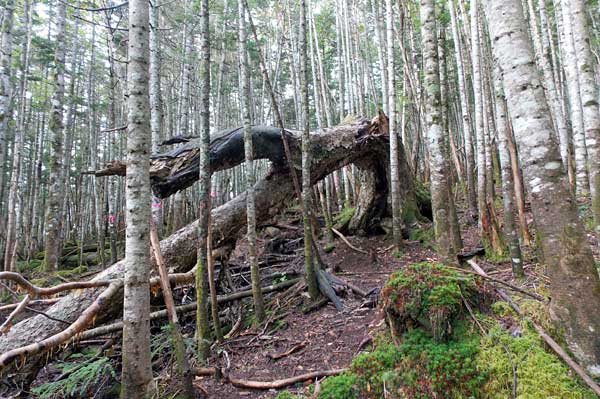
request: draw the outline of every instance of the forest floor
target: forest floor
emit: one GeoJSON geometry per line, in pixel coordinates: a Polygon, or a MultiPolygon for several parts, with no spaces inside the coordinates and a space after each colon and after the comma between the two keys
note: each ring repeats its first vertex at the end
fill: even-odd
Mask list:
{"type": "MultiPolygon", "coordinates": [[[[324,264],[333,270],[337,276],[369,293],[366,299],[351,292],[340,295],[345,309],[340,312],[330,302],[310,311],[305,310],[311,303],[304,286],[294,286],[285,291],[266,296],[267,310],[267,321],[258,326],[247,315],[251,307],[250,301],[244,301],[244,326],[233,337],[213,346],[214,357],[210,363],[227,369],[229,374],[237,379],[268,382],[311,372],[347,368],[357,354],[370,349],[373,337],[384,328],[383,316],[378,306],[378,294],[392,273],[411,263],[438,260],[425,233],[421,241],[405,240],[405,247],[401,255],[396,258],[390,249],[392,241],[384,235],[368,237],[347,236],[348,241],[366,253],[358,252],[336,237],[334,249],[328,253],[322,252],[324,264]]],[[[301,274],[304,268],[301,243],[298,238],[302,235],[301,225],[296,215],[288,216],[276,224],[275,233],[263,229],[259,239],[260,253],[263,257],[273,252],[272,243],[279,240],[285,243],[295,243],[289,256],[289,260],[265,267],[260,273],[264,276],[279,273],[301,274]]],[[[536,292],[545,279],[532,250],[524,248],[526,279],[522,281],[513,280],[509,261],[492,262],[480,257],[476,261],[493,277],[513,283],[532,292],[536,292]]],[[[231,383],[210,377],[195,377],[194,386],[213,399],[254,398],[275,398],[280,391],[236,388],[231,383]]],[[[163,358],[154,361],[155,372],[163,382],[168,382],[173,370],[168,364],[172,361],[168,340],[164,340],[163,358]]],[[[477,225],[461,223],[465,254],[481,246],[477,225]]],[[[53,380],[62,373],[62,369],[51,363],[39,374],[35,385],[43,384],[53,380]]],[[[245,240],[241,240],[231,259],[232,268],[245,265],[245,240]]],[[[189,341],[193,341],[194,327],[194,314],[182,318],[184,333],[189,341]]],[[[299,383],[284,390],[309,397],[309,383],[299,383]]],[[[229,319],[235,320],[240,304],[228,305],[229,319]]],[[[238,273],[234,273],[238,285],[246,285],[249,279],[238,273]]],[[[161,322],[153,322],[153,332],[163,333],[161,322]]],[[[118,360],[119,347],[117,343],[111,359],[118,360]]],[[[584,218],[588,205],[584,203],[580,205],[584,218]]],[[[289,277],[276,277],[269,284],[280,281],[289,277]]],[[[328,243],[322,238],[319,246],[324,249],[328,243]]],[[[188,291],[183,297],[180,301],[190,300],[188,291]]],[[[595,236],[589,234],[590,243],[595,244],[595,236]]],[[[421,231],[425,231],[431,226],[421,226],[421,231]]],[[[112,397],[106,393],[97,397],[112,397]]]]}
{"type": "MultiPolygon", "coordinates": [[[[347,368],[357,354],[370,348],[370,338],[383,328],[383,316],[375,300],[361,298],[350,293],[342,299],[345,309],[341,313],[330,303],[305,315],[301,306],[287,307],[281,316],[276,317],[278,326],[258,329],[252,328],[222,345],[221,349],[227,352],[230,364],[229,373],[237,378],[256,381],[273,381],[315,371],[347,368]],[[287,353],[290,349],[294,352],[275,360],[271,357],[287,353]]],[[[402,256],[398,258],[389,249],[392,241],[383,235],[370,237],[347,237],[353,245],[369,253],[369,255],[358,252],[350,248],[341,240],[337,238],[335,249],[323,257],[324,263],[336,271],[336,275],[377,296],[392,273],[408,264],[438,259],[429,242],[406,240],[402,256]]],[[[275,398],[280,392],[272,389],[267,391],[239,389],[228,383],[222,383],[211,377],[196,377],[195,385],[213,398],[275,398]]],[[[513,278],[509,261],[492,265],[482,260],[477,261],[497,278],[509,281],[513,278]]],[[[463,231],[464,253],[471,251],[480,245],[477,225],[470,225],[463,231]]],[[[519,284],[535,290],[539,277],[534,271],[535,265],[528,261],[525,265],[528,278],[519,284]]],[[[308,395],[309,382],[286,388],[292,393],[308,395]]],[[[308,302],[307,294],[303,293],[304,302],[308,302]]],[[[301,262],[295,267],[303,267],[301,262]]]]}

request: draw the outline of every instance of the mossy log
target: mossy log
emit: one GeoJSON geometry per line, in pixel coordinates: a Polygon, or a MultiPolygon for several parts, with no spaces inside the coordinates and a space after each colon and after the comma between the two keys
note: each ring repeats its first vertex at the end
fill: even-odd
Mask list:
{"type": "MultiPolygon", "coordinates": [[[[377,120],[362,119],[351,124],[336,127],[311,136],[313,163],[311,170],[311,182],[315,183],[334,171],[346,165],[383,157],[388,151],[388,136],[379,133],[377,120]]],[[[16,324],[6,335],[0,336],[0,353],[38,341],[63,330],[66,326],[56,319],[72,322],[92,303],[99,293],[99,289],[85,289],[66,296],[46,311],[54,320],[39,314],[16,324]]],[[[256,217],[258,222],[266,221],[281,212],[294,195],[292,180],[286,167],[271,154],[268,158],[274,162],[267,176],[255,184],[256,217]]],[[[193,160],[195,151],[190,143],[177,151],[178,155],[155,157],[152,170],[161,170],[161,174],[154,174],[152,182],[155,193],[165,196],[191,185],[197,177],[193,160]]],[[[242,194],[227,203],[212,210],[214,248],[232,244],[244,230],[246,223],[246,194],[242,194]]],[[[174,272],[186,272],[194,266],[196,259],[196,244],[197,222],[193,222],[161,241],[161,250],[169,269],[174,272]]],[[[213,171],[234,166],[243,161],[242,135],[235,130],[228,136],[221,136],[211,142],[211,149],[220,148],[216,153],[227,159],[210,156],[213,171]]],[[[36,355],[26,359],[19,369],[9,367],[4,370],[0,384],[0,395],[15,391],[28,384],[35,376],[46,356],[36,355]]],[[[94,318],[95,324],[118,318],[122,310],[122,290],[104,303],[102,311],[94,318]]],[[[96,276],[94,280],[106,280],[123,278],[125,264],[121,260],[96,276]]],[[[292,132],[287,132],[294,165],[301,165],[300,136],[292,132]]],[[[411,174],[402,177],[407,183],[412,179],[411,174]]],[[[278,141],[270,132],[268,139],[278,141]]],[[[368,212],[370,207],[362,207],[368,212]]],[[[255,148],[257,155],[262,153],[255,148]]],[[[261,135],[255,129],[254,134],[261,135]]],[[[276,149],[275,156],[281,150],[276,149]]]]}

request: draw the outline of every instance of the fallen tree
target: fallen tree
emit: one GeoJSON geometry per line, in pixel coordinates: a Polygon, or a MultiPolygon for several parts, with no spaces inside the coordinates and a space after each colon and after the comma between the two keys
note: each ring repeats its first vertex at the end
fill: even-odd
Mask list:
{"type": "MultiPolygon", "coordinates": [[[[387,182],[388,138],[385,126],[376,118],[372,121],[362,119],[311,135],[313,162],[310,180],[315,183],[334,171],[348,164],[355,163],[370,176],[362,187],[354,217],[356,230],[369,231],[374,220],[364,215],[383,215],[386,211],[388,186],[387,182]],[[374,193],[370,197],[366,192],[374,193]]],[[[94,288],[74,292],[62,298],[45,312],[17,323],[4,335],[0,337],[0,354],[35,343],[62,332],[65,328],[64,321],[74,323],[90,306],[94,305],[95,315],[83,323],[77,323],[77,334],[94,325],[117,318],[122,310],[122,288],[116,289],[105,295],[99,306],[97,298],[102,289],[94,288]]],[[[284,161],[281,131],[275,128],[255,127],[253,131],[256,158],[267,158],[274,164],[267,176],[255,185],[257,222],[266,221],[280,212],[294,195],[292,180],[284,161]]],[[[197,179],[197,143],[193,141],[171,152],[153,157],[151,178],[155,194],[165,197],[189,186],[197,179]]],[[[245,194],[241,195],[212,211],[214,248],[231,245],[244,229],[246,222],[245,194]]],[[[195,264],[197,222],[194,222],[161,241],[161,250],[171,273],[188,272],[195,264]]],[[[239,128],[218,135],[211,142],[211,169],[215,171],[233,167],[243,161],[243,133],[239,128]]],[[[32,381],[46,357],[39,354],[28,357],[17,369],[13,363],[3,368],[0,393],[14,392],[32,381]]],[[[402,176],[406,204],[416,208],[412,178],[405,160],[401,155],[403,170],[407,172],[402,176]]],[[[121,279],[124,273],[124,262],[118,262],[95,277],[92,281],[105,281],[121,279]]],[[[292,164],[296,166],[301,164],[300,136],[294,132],[285,131],[292,155],[292,164]]],[[[121,175],[125,173],[125,165],[114,161],[104,169],[93,173],[98,176],[121,175]]]]}

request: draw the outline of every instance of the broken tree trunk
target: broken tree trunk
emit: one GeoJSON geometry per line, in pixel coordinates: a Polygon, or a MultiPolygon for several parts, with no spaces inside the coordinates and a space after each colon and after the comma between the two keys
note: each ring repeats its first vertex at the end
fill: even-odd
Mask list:
{"type": "MultiPolygon", "coordinates": [[[[367,164],[366,160],[385,159],[388,151],[388,138],[385,132],[380,133],[377,119],[371,121],[362,119],[350,124],[336,127],[311,136],[313,159],[311,178],[313,184],[339,168],[352,163],[367,164]]],[[[294,195],[292,180],[283,160],[283,148],[279,129],[253,128],[254,144],[257,157],[270,159],[274,163],[270,173],[255,185],[257,223],[265,221],[279,213],[294,195]]],[[[15,324],[7,334],[0,337],[0,353],[39,341],[63,330],[66,326],[55,319],[73,322],[91,305],[100,293],[100,289],[85,289],[64,297],[45,312],[56,320],[38,314],[15,324]]],[[[165,197],[189,186],[197,179],[197,151],[191,142],[179,149],[154,157],[151,177],[155,194],[165,197]]],[[[214,248],[232,244],[243,231],[246,221],[245,195],[243,194],[212,211],[214,248]]],[[[161,241],[161,250],[170,272],[186,272],[195,265],[197,221],[161,241]]],[[[244,158],[242,129],[237,129],[220,135],[211,141],[211,169],[215,171],[238,165],[244,158]]],[[[28,384],[35,376],[46,356],[36,355],[26,359],[17,370],[13,365],[4,369],[0,383],[0,395],[18,390],[28,384]]],[[[102,309],[92,321],[98,324],[118,317],[122,309],[122,289],[102,303],[102,309]]],[[[124,265],[122,260],[96,276],[94,280],[119,279],[123,277],[124,265]]],[[[287,132],[294,165],[300,165],[300,136],[292,132],[287,132]]],[[[387,197],[387,185],[380,184],[377,195],[387,197]]],[[[97,175],[121,174],[123,172],[106,170],[96,172],[97,175]]],[[[403,176],[408,184],[412,185],[412,176],[403,176]]],[[[379,178],[388,179],[381,176],[385,168],[378,170],[379,178]]],[[[365,206],[365,212],[372,211],[371,206],[365,206]]]]}

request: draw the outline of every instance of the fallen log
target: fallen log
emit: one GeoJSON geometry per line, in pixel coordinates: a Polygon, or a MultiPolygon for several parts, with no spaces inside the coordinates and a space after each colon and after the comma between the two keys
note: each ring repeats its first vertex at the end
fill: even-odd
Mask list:
{"type": "MultiPolygon", "coordinates": [[[[311,136],[313,159],[310,178],[313,184],[338,169],[349,164],[388,158],[388,136],[369,134],[377,129],[377,121],[361,119],[353,123],[336,127],[311,136]]],[[[256,216],[258,224],[268,220],[285,208],[288,200],[295,195],[289,172],[284,164],[280,132],[276,129],[277,138],[271,135],[263,139],[256,138],[255,150],[258,155],[273,160],[273,167],[267,176],[255,185],[256,216]],[[271,152],[260,149],[271,148],[271,152]]],[[[152,183],[155,193],[165,196],[191,185],[196,179],[193,141],[185,146],[154,159],[152,183]]],[[[15,324],[7,334],[0,337],[0,354],[29,345],[60,333],[65,324],[38,314],[15,324]]],[[[246,223],[245,193],[226,203],[211,212],[214,248],[231,245],[244,230],[246,223]]],[[[187,272],[194,266],[196,259],[196,244],[197,222],[193,222],[161,241],[161,250],[171,273],[187,272]]],[[[236,165],[243,160],[243,134],[234,131],[213,139],[211,146],[211,167],[213,171],[236,165]]],[[[82,289],[69,294],[45,311],[48,316],[72,323],[94,302],[101,289],[82,289]]],[[[0,396],[27,386],[32,381],[46,357],[38,355],[29,357],[19,370],[11,366],[5,368],[0,383],[0,396]]],[[[122,310],[122,289],[105,302],[94,318],[95,323],[103,323],[117,318],[122,310]]],[[[92,281],[103,281],[121,279],[124,273],[124,262],[120,261],[98,274],[92,281]]],[[[287,132],[294,165],[301,165],[300,136],[292,132],[287,132]]],[[[412,184],[412,177],[404,174],[405,186],[412,184]]],[[[387,176],[378,176],[387,182],[387,176]]],[[[370,207],[364,206],[365,212],[369,211],[370,207]]]]}

